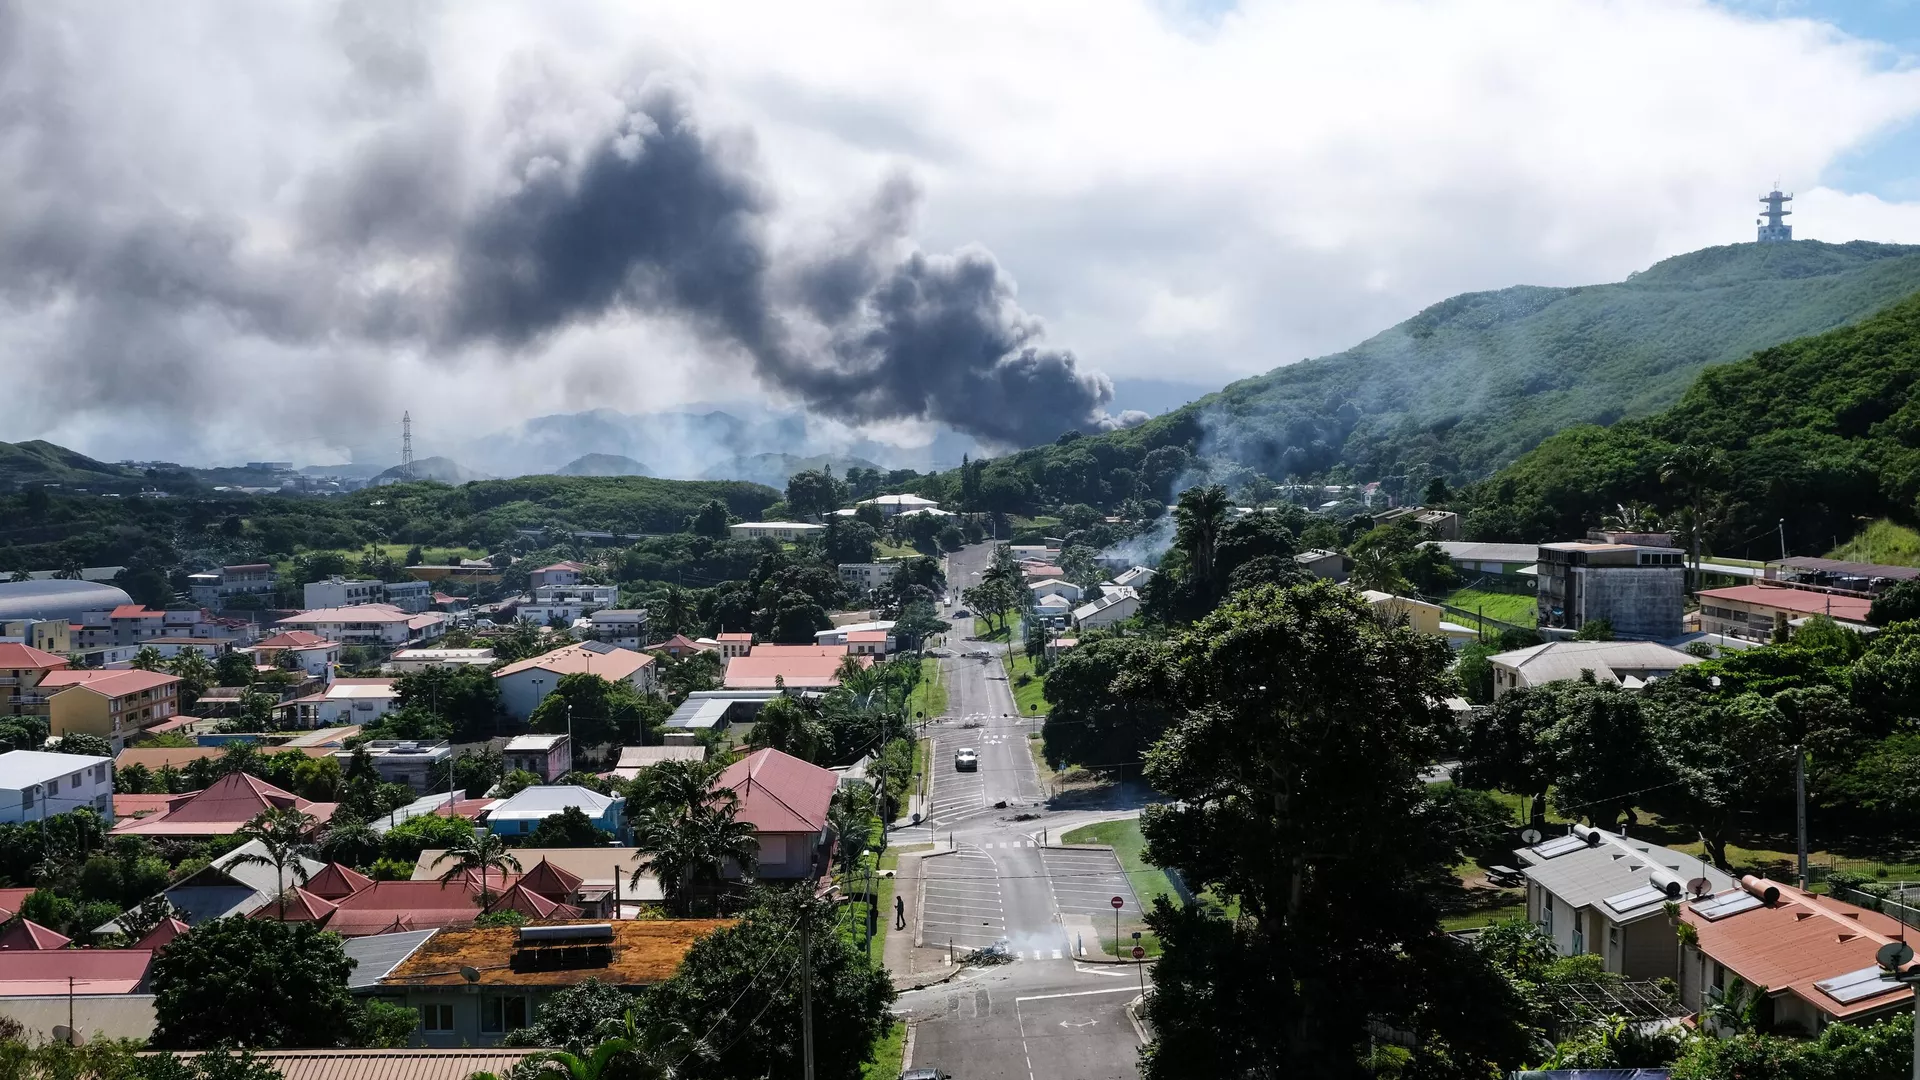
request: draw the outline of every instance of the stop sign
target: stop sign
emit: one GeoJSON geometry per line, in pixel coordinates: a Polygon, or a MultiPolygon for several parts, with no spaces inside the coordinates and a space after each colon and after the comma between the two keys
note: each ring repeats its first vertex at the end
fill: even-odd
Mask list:
{"type": "Polygon", "coordinates": [[[1141,946],[1135,945],[1132,950],[1133,959],[1139,960],[1144,958],[1146,954],[1145,949],[1141,946]]]}
{"type": "Polygon", "coordinates": [[[1115,896],[1111,898],[1110,904],[1113,908],[1120,909],[1125,906],[1125,902],[1123,898],[1119,896],[1115,896]]]}

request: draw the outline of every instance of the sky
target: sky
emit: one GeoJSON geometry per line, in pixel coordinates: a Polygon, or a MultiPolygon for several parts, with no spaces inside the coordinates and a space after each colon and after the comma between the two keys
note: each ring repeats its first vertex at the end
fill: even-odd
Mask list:
{"type": "Polygon", "coordinates": [[[107,459],[331,461],[394,439],[403,409],[426,449],[546,414],[598,408],[640,413],[731,401],[805,410],[837,430],[912,446],[949,427],[998,447],[1137,421],[1113,399],[1113,379],[1216,385],[1350,345],[1463,290],[1615,281],[1668,255],[1752,239],[1756,198],[1776,181],[1792,193],[1799,238],[1920,243],[1920,9],[1908,0],[1104,0],[772,3],[368,0],[252,4],[0,1],[0,440],[46,438],[107,459]]]}

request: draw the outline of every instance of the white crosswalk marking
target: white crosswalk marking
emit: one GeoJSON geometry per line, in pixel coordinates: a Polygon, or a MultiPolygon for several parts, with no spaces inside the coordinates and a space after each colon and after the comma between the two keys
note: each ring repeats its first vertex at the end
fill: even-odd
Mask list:
{"type": "Polygon", "coordinates": [[[1063,958],[1062,950],[1056,949],[1051,951],[1051,959],[1058,960],[1063,958]]]}

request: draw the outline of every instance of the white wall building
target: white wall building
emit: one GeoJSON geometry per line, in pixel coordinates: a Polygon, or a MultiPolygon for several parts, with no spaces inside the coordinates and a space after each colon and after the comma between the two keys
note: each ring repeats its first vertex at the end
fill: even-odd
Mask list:
{"type": "Polygon", "coordinates": [[[403,649],[395,652],[388,662],[387,669],[396,674],[416,672],[437,667],[490,666],[496,661],[491,648],[422,648],[418,649],[403,649]]]}
{"type": "Polygon", "coordinates": [[[279,620],[276,625],[283,629],[305,629],[329,640],[351,645],[402,647],[421,645],[444,636],[447,620],[445,614],[436,612],[409,613],[387,604],[365,604],[361,605],[307,611],[279,620]]]}
{"type": "Polygon", "coordinates": [[[1116,587],[1090,603],[1073,610],[1072,619],[1077,628],[1088,629],[1109,626],[1138,614],[1140,607],[1138,593],[1130,588],[1116,587]]]}
{"type": "Polygon", "coordinates": [[[754,539],[763,537],[786,541],[793,541],[820,534],[826,526],[816,524],[795,522],[742,522],[729,525],[729,535],[736,539],[754,539]]]}
{"type": "Polygon", "coordinates": [[[898,561],[882,562],[846,563],[837,564],[837,573],[843,584],[856,591],[867,592],[886,587],[892,580],[899,567],[898,561]]]}
{"type": "Polygon", "coordinates": [[[590,619],[593,639],[625,649],[640,651],[648,644],[649,630],[649,612],[645,609],[623,609],[607,608],[593,612],[590,619]]]}
{"type": "Polygon", "coordinates": [[[17,750],[0,755],[0,822],[17,823],[39,820],[84,806],[96,810],[110,826],[113,821],[113,762],[109,757],[17,750]]]}
{"type": "Polygon", "coordinates": [[[643,693],[655,693],[657,689],[656,665],[653,656],[597,642],[568,645],[503,667],[492,673],[501,690],[505,710],[516,719],[527,720],[541,701],[553,690],[561,678],[571,674],[594,674],[611,681],[625,681],[643,693]]]}
{"type": "Polygon", "coordinates": [[[861,501],[855,505],[870,505],[878,507],[883,517],[890,517],[922,510],[936,510],[940,507],[937,501],[910,494],[894,494],[861,501]]]}

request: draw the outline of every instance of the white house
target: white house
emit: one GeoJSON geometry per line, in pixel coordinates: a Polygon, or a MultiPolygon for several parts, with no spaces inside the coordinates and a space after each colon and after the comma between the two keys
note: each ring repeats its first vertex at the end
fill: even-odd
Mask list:
{"type": "Polygon", "coordinates": [[[496,661],[491,648],[423,648],[397,650],[387,663],[387,670],[396,674],[416,672],[437,667],[490,666],[496,661]]]}
{"type": "Polygon", "coordinates": [[[284,629],[304,629],[326,639],[344,644],[383,647],[405,647],[423,644],[438,639],[445,634],[447,618],[439,612],[409,613],[391,605],[371,603],[362,605],[305,611],[279,620],[276,625],[284,629]]]}
{"type": "Polygon", "coordinates": [[[516,719],[527,720],[541,701],[553,690],[561,678],[570,674],[594,674],[611,681],[625,681],[641,692],[651,694],[657,691],[657,668],[651,655],[593,641],[569,645],[503,667],[492,673],[501,691],[505,711],[516,719]]]}
{"type": "Polygon", "coordinates": [[[579,584],[588,567],[574,561],[564,561],[530,571],[529,576],[529,586],[536,589],[545,586],[570,586],[579,584]]]}
{"type": "Polygon", "coordinates": [[[1081,586],[1060,578],[1048,578],[1028,583],[1028,588],[1033,602],[1037,604],[1041,600],[1050,595],[1060,596],[1071,604],[1077,605],[1084,599],[1085,591],[1081,586]]]}
{"type": "Polygon", "coordinates": [[[1596,681],[1615,683],[1633,690],[1682,668],[1701,662],[1699,657],[1658,643],[1643,641],[1554,641],[1487,657],[1492,667],[1496,700],[1512,690],[1580,678],[1583,672],[1591,670],[1596,681]]]}
{"type": "Polygon", "coordinates": [[[626,609],[606,608],[592,613],[590,620],[592,629],[591,633],[594,640],[635,651],[643,650],[648,643],[649,631],[649,612],[645,609],[626,609]]]}
{"type": "Polygon", "coordinates": [[[83,807],[95,809],[109,825],[113,824],[113,761],[110,757],[17,750],[0,755],[0,822],[17,823],[36,820],[83,807]]]}
{"type": "Polygon", "coordinates": [[[488,829],[501,836],[518,836],[533,832],[547,818],[570,808],[580,809],[595,826],[620,838],[625,835],[624,809],[625,797],[603,795],[577,785],[534,785],[526,788],[491,809],[485,818],[488,829]]]}
{"type": "Polygon", "coordinates": [[[881,562],[841,563],[836,566],[839,579],[849,588],[862,593],[886,587],[892,580],[900,565],[897,561],[881,562]]]}
{"type": "Polygon", "coordinates": [[[1527,918],[1547,932],[1560,955],[1598,954],[1607,971],[1642,980],[1678,977],[1678,948],[1664,905],[1691,895],[1717,893],[1735,884],[1727,874],[1702,862],[1700,858],[1603,830],[1574,825],[1569,833],[1515,852],[1527,883],[1527,918]]]}
{"type": "Polygon", "coordinates": [[[544,783],[551,784],[572,770],[571,737],[565,734],[525,734],[510,739],[503,750],[503,764],[507,771],[521,770],[535,774],[544,783]]]}
{"type": "Polygon", "coordinates": [[[1075,626],[1084,629],[1105,627],[1137,615],[1140,608],[1140,600],[1136,590],[1123,587],[1115,587],[1094,601],[1073,610],[1072,617],[1075,626]]]}
{"type": "Polygon", "coordinates": [[[823,533],[826,526],[816,524],[793,522],[742,522],[729,525],[729,535],[736,539],[755,539],[764,537],[784,541],[794,541],[823,533]]]}
{"type": "Polygon", "coordinates": [[[936,510],[940,507],[937,501],[910,494],[892,494],[861,501],[855,505],[869,505],[876,506],[884,517],[891,517],[916,511],[932,509],[936,510]]]}
{"type": "Polygon", "coordinates": [[[347,607],[376,603],[392,605],[410,613],[417,613],[427,610],[431,603],[432,582],[422,580],[388,583],[377,580],[352,580],[336,576],[326,580],[307,583],[304,587],[304,605],[309,609],[347,607]]]}
{"type": "MultiPolygon", "coordinates": [[[[896,623],[889,620],[845,624],[815,633],[815,644],[821,646],[845,646],[850,644],[852,635],[877,632],[890,640],[896,623]]],[[[871,637],[863,640],[872,641],[871,637]]]]}
{"type": "Polygon", "coordinates": [[[371,724],[397,706],[398,692],[393,679],[371,678],[337,679],[321,693],[289,702],[297,708],[296,721],[301,727],[316,728],[371,724]]]}

